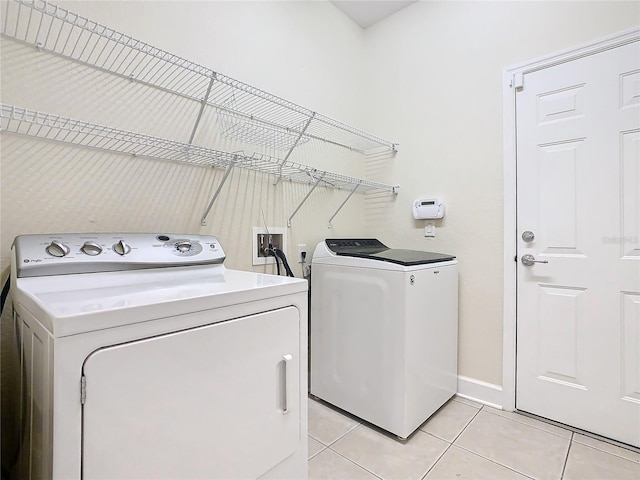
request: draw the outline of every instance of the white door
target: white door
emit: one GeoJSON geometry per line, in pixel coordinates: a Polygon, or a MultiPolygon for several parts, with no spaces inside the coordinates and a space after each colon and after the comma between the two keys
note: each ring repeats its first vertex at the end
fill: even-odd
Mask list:
{"type": "MultiPolygon", "coordinates": [[[[247,317],[98,350],[87,358],[83,370],[86,386],[86,399],[83,408],[83,444],[82,463],[83,479],[155,480],[168,479],[255,479],[295,452],[300,446],[299,333],[299,315],[297,309],[290,307],[247,317]]],[[[207,312],[192,315],[206,317],[207,312]]]]}
{"type": "Polygon", "coordinates": [[[518,227],[517,344],[517,371],[516,408],[640,447],[640,45],[636,42],[629,44],[524,75],[523,89],[516,94],[517,142],[517,223],[518,227]],[[545,263],[523,264],[525,254],[545,263]]]}

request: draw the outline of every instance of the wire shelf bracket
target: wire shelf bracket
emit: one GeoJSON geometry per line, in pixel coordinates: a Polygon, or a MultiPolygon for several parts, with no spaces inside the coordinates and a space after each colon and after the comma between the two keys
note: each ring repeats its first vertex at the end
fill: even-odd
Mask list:
{"type": "Polygon", "coordinates": [[[220,182],[210,201],[203,214],[201,220],[201,225],[206,227],[207,223],[207,217],[221,191],[237,162],[237,156],[227,167],[223,177],[220,182]]]}
{"type": "Polygon", "coordinates": [[[292,153],[299,143],[301,139],[307,130],[311,122],[317,113],[315,112],[314,111],[307,121],[302,130],[296,139],[286,155],[283,161],[287,161],[292,153]]]}
{"type": "Polygon", "coordinates": [[[212,73],[208,88],[202,101],[201,100],[201,105],[194,125],[188,142],[190,144],[192,144],[203,114],[212,88],[214,83],[216,79],[216,72],[212,73]]]}
{"type": "Polygon", "coordinates": [[[287,224],[288,227],[291,227],[292,221],[292,220],[316,188],[320,183],[323,180],[324,176],[322,173],[321,176],[320,174],[310,190],[301,202],[288,219],[287,224]]]}
{"type": "Polygon", "coordinates": [[[332,222],[333,220],[349,200],[356,192],[359,187],[360,187],[360,183],[357,183],[353,189],[331,217],[328,222],[328,228],[332,228],[332,222]]]}

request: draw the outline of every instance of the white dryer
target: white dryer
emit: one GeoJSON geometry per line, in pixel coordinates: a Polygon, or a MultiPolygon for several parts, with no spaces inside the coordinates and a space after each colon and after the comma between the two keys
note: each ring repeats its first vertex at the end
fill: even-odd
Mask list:
{"type": "Polygon", "coordinates": [[[133,234],[64,234],[17,236],[12,248],[12,292],[21,348],[21,385],[23,399],[19,422],[23,425],[20,456],[13,479],[205,479],[307,478],[307,282],[303,280],[225,269],[223,249],[214,236],[133,234]]]}
{"type": "Polygon", "coordinates": [[[458,280],[456,258],[451,255],[410,250],[390,249],[376,239],[328,239],[317,245],[312,260],[311,283],[311,368],[310,393],[405,440],[457,391],[458,280]]]}

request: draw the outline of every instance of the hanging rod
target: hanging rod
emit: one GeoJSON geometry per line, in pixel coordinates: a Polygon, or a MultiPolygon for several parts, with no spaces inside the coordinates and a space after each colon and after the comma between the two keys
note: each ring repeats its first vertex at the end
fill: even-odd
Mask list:
{"type": "MultiPolygon", "coordinates": [[[[143,42],[43,0],[9,0],[3,2],[1,35],[76,62],[202,103],[240,119],[246,126],[228,133],[234,139],[249,143],[272,144],[264,139],[270,135],[279,138],[283,135],[289,135],[292,141],[297,138],[315,139],[360,152],[381,148],[396,151],[397,145],[291,102],[143,42]],[[229,98],[235,102],[229,106],[229,98]]],[[[280,148],[287,150],[294,144],[289,142],[284,144],[279,140],[280,148]]]]}

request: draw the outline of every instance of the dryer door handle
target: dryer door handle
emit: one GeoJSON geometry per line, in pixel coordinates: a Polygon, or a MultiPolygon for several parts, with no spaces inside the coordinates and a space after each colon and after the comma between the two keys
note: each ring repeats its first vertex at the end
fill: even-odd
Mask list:
{"type": "Polygon", "coordinates": [[[284,362],[284,403],[282,413],[284,415],[288,414],[290,410],[289,406],[291,405],[291,382],[289,380],[291,373],[291,369],[293,358],[292,354],[285,354],[282,358],[284,362]]]}

